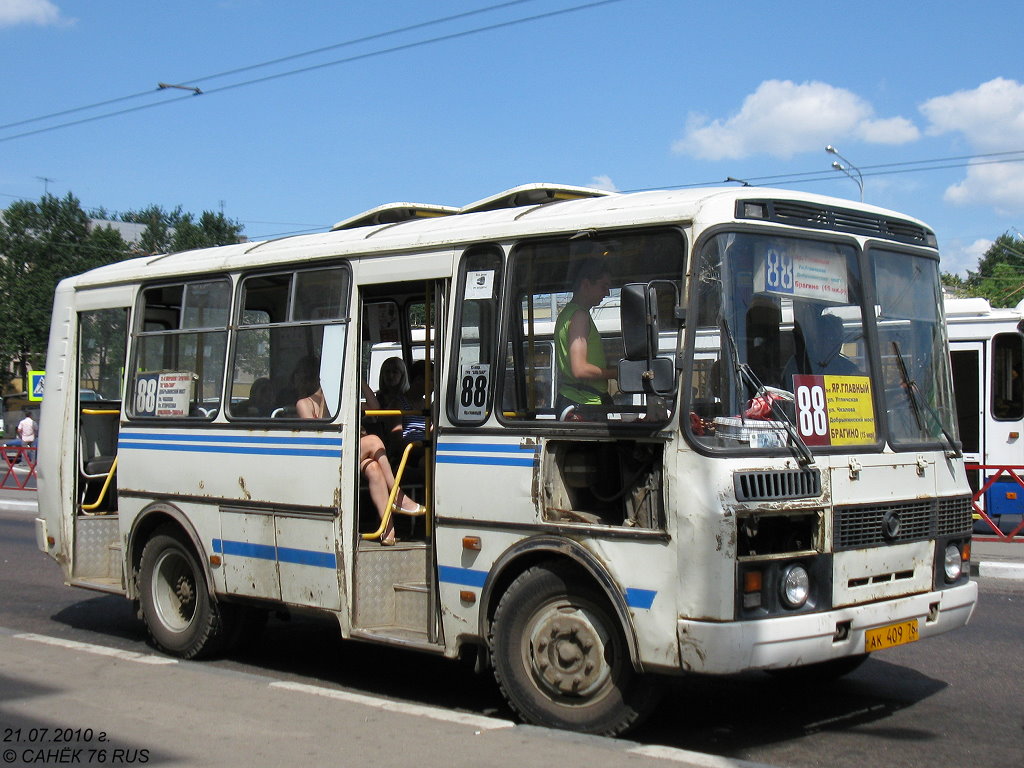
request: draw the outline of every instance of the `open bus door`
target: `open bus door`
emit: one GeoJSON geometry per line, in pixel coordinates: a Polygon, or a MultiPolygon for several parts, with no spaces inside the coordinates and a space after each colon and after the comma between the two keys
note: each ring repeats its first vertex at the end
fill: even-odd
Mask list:
{"type": "Polygon", "coordinates": [[[117,448],[122,405],[122,383],[127,345],[127,308],[112,308],[79,312],[78,316],[77,403],[74,425],[75,509],[73,535],[72,577],[74,581],[87,582],[95,586],[107,586],[118,591],[123,588],[121,562],[118,549],[117,448]]]}
{"type": "Polygon", "coordinates": [[[359,370],[359,384],[379,393],[380,360],[374,366],[374,355],[382,349],[391,350],[408,371],[418,362],[426,375],[408,391],[409,400],[417,405],[404,412],[386,403],[380,408],[368,408],[364,399],[359,413],[360,448],[348,467],[356,476],[357,528],[352,620],[353,633],[374,639],[433,647],[441,643],[432,524],[432,479],[434,472],[433,415],[442,348],[439,320],[444,303],[443,284],[435,279],[361,286],[359,300],[362,347],[359,370]],[[395,479],[382,515],[379,501],[374,501],[365,467],[363,444],[388,447],[386,459],[395,479]],[[393,428],[412,414],[425,419],[425,440],[407,444],[393,428]],[[411,516],[399,513],[399,487],[409,500],[422,506],[421,514],[411,516]],[[393,525],[395,542],[384,540],[393,525]]]}

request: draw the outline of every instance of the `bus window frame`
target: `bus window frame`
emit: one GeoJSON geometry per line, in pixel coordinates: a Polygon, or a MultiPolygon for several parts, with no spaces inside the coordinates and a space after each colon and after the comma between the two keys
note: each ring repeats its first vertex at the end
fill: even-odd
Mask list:
{"type": "MultiPolygon", "coordinates": [[[[668,429],[678,416],[679,391],[667,400],[669,415],[664,421],[619,421],[615,420],[593,421],[562,421],[555,412],[552,418],[510,418],[498,407],[497,418],[502,427],[533,432],[565,432],[610,436],[648,435],[668,429]]],[[[677,284],[677,293],[681,297],[689,279],[688,272],[693,253],[689,247],[693,234],[681,223],[666,222],[636,226],[614,226],[586,231],[586,238],[596,242],[622,240],[647,236],[672,236],[678,239],[679,271],[670,276],[630,273],[628,281],[668,280],[677,284]]],[[[511,313],[520,313],[520,306],[513,292],[517,287],[517,261],[520,249],[549,244],[563,244],[568,248],[576,236],[570,232],[551,232],[541,235],[520,239],[508,244],[505,265],[502,314],[499,332],[499,355],[504,361],[511,339],[511,313]]],[[[497,376],[494,397],[502,403],[511,377],[515,380],[510,386],[525,386],[521,376],[510,375],[510,369],[503,363],[497,376]]],[[[557,352],[552,348],[552,386],[554,399],[558,396],[557,352]]],[[[676,355],[685,337],[685,329],[677,326],[674,330],[676,355]]],[[[572,293],[572,286],[563,283],[563,289],[551,293],[572,293]]],[[[599,330],[603,346],[607,348],[610,338],[599,330]]],[[[611,367],[617,367],[618,359],[607,360],[611,367]]],[[[515,342],[525,341],[525,335],[521,331],[515,342]]],[[[616,338],[621,346],[621,327],[616,338]]],[[[552,328],[557,321],[557,315],[551,318],[552,328]]],[[[627,280],[612,287],[621,288],[627,280]]]]}
{"type": "MultiPolygon", "coordinates": [[[[128,357],[129,363],[124,385],[124,412],[127,420],[139,424],[167,424],[186,423],[191,425],[213,423],[225,410],[225,378],[227,370],[228,351],[231,346],[235,285],[233,276],[229,273],[184,274],[175,279],[161,279],[150,282],[140,282],[132,309],[128,357]],[[139,375],[145,373],[155,373],[164,369],[141,371],[139,367],[139,355],[144,339],[193,336],[200,337],[222,333],[224,339],[217,408],[208,414],[187,415],[168,417],[141,415],[136,414],[134,386],[139,375]],[[224,326],[182,327],[187,313],[188,285],[214,282],[226,282],[228,287],[228,304],[224,326]],[[156,289],[174,288],[179,286],[183,291],[177,327],[171,329],[164,321],[146,320],[147,292],[156,289]],[[166,326],[157,330],[146,329],[152,323],[166,326]]],[[[200,402],[194,392],[190,402],[194,405],[200,402]]]]}
{"type": "Polygon", "coordinates": [[[229,340],[224,375],[224,385],[227,407],[223,409],[226,421],[245,424],[270,422],[293,425],[297,422],[331,423],[338,418],[342,410],[341,406],[342,384],[344,375],[345,349],[341,353],[341,364],[337,372],[339,395],[328,415],[317,419],[303,419],[295,415],[259,415],[251,416],[232,413],[231,409],[238,340],[242,332],[263,328],[269,330],[284,328],[343,326],[345,330],[345,346],[351,343],[350,339],[353,278],[348,260],[310,264],[301,262],[295,262],[244,271],[237,274],[234,288],[229,340]],[[294,320],[297,289],[296,276],[300,274],[338,269],[343,276],[344,283],[338,317],[320,320],[294,320]],[[244,311],[243,296],[246,281],[253,278],[272,277],[276,275],[289,275],[289,281],[285,320],[265,323],[243,323],[241,316],[244,311]]]}
{"type": "MultiPolygon", "coordinates": [[[[486,423],[494,413],[498,379],[504,379],[502,344],[507,268],[510,251],[496,243],[478,243],[469,246],[463,250],[458,262],[456,287],[457,307],[453,313],[449,365],[449,377],[446,385],[447,415],[452,424],[467,427],[478,427],[486,423]],[[490,301],[495,310],[489,319],[491,342],[490,346],[491,368],[482,417],[471,419],[461,418],[458,413],[459,393],[462,376],[459,363],[461,350],[463,345],[462,322],[464,316],[466,279],[469,260],[478,256],[496,258],[496,273],[490,301]]],[[[478,337],[479,358],[483,358],[483,339],[481,333],[478,337]]],[[[483,321],[477,328],[483,328],[483,321]]]]}

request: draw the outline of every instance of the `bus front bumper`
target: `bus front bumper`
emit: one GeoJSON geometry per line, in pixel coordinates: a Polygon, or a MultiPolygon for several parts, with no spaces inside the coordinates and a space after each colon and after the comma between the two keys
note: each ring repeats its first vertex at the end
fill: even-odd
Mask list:
{"type": "Polygon", "coordinates": [[[966,625],[971,618],[977,599],[977,582],[969,581],[957,587],[829,611],[742,622],[677,621],[677,633],[682,669],[690,673],[729,674],[751,669],[780,668],[810,664],[866,653],[865,632],[917,619],[919,639],[925,639],[966,625]]]}

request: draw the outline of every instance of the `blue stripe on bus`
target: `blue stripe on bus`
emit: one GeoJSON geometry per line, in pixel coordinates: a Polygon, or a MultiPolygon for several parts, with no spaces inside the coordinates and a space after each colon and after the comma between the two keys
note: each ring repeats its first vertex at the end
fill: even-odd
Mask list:
{"type": "Polygon", "coordinates": [[[535,463],[533,458],[505,458],[481,456],[458,456],[438,455],[436,459],[437,463],[446,463],[470,465],[475,465],[532,467],[535,463]]]}
{"type": "Polygon", "coordinates": [[[440,583],[446,583],[464,586],[479,587],[483,587],[486,581],[488,573],[484,571],[451,566],[443,566],[438,566],[438,579],[440,583]]]}
{"type": "Polygon", "coordinates": [[[337,569],[337,559],[335,554],[291,548],[237,541],[218,539],[213,539],[212,544],[214,552],[226,555],[231,555],[250,558],[333,569],[337,569]]]}
{"type": "Polygon", "coordinates": [[[331,450],[325,449],[257,447],[237,446],[199,445],[161,444],[140,442],[118,442],[119,449],[134,449],[187,452],[287,456],[322,457],[341,458],[341,448],[331,450]]]}
{"type": "Polygon", "coordinates": [[[646,610],[651,608],[657,592],[653,590],[640,589],[636,588],[626,588],[625,594],[627,605],[632,608],[644,609],[646,610]]]}
{"type": "Polygon", "coordinates": [[[340,437],[310,437],[283,435],[228,435],[206,434],[187,434],[167,432],[144,432],[122,431],[119,437],[139,440],[220,443],[284,443],[300,445],[313,445],[342,446],[342,441],[340,437]]]}
{"type": "Polygon", "coordinates": [[[436,462],[465,465],[529,467],[534,466],[538,446],[527,446],[505,443],[476,443],[470,442],[462,443],[440,442],[437,447],[436,462]],[[520,454],[516,456],[504,456],[470,455],[469,454],[489,454],[520,454]]]}
{"type": "Polygon", "coordinates": [[[513,444],[471,443],[461,443],[439,442],[437,446],[437,451],[490,452],[502,452],[515,453],[526,452],[535,453],[538,447],[534,445],[524,446],[513,444]]]}

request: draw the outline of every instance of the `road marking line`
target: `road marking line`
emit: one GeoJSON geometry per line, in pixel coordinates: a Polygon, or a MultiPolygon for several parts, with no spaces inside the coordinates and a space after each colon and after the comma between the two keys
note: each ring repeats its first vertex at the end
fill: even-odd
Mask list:
{"type": "Polygon", "coordinates": [[[747,761],[670,747],[655,745],[645,745],[631,748],[625,751],[629,753],[677,762],[700,768],[774,768],[766,764],[747,761]]]}
{"type": "Polygon", "coordinates": [[[16,638],[53,646],[61,647],[133,662],[155,665],[169,665],[178,663],[177,659],[116,649],[77,641],[30,633],[14,634],[16,638]]]}
{"type": "Polygon", "coordinates": [[[279,681],[270,683],[270,687],[315,695],[372,707],[386,711],[417,716],[469,726],[481,731],[510,728],[515,727],[515,723],[511,721],[435,708],[426,706],[393,701],[387,699],[294,682],[279,681]]]}

